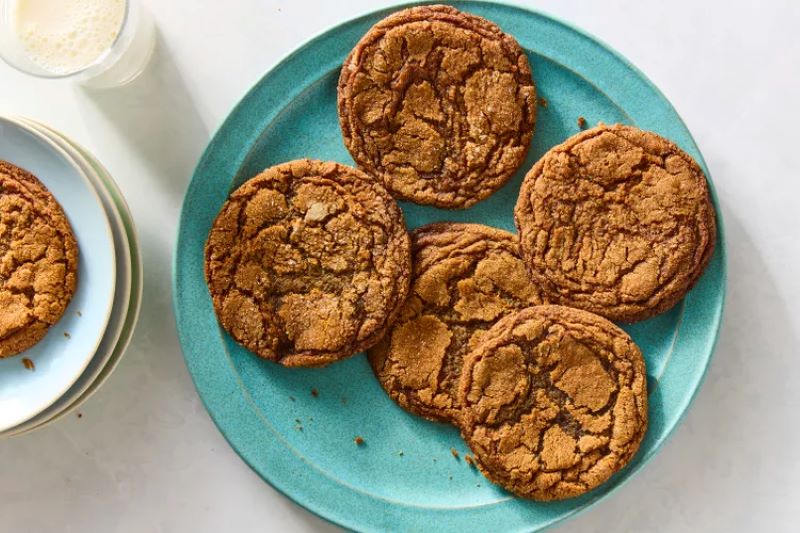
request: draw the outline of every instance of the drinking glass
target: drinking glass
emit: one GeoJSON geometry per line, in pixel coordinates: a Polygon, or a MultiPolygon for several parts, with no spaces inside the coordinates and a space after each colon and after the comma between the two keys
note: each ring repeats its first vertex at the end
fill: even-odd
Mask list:
{"type": "Polygon", "coordinates": [[[17,33],[15,17],[16,7],[20,0],[0,0],[0,56],[7,64],[24,73],[42,78],[59,79],[69,79],[90,87],[105,88],[123,85],[133,80],[144,70],[152,55],[155,47],[155,28],[151,18],[138,0],[126,0],[124,17],[119,32],[111,45],[92,62],[76,70],[68,72],[53,72],[34,62],[27,52],[24,44],[17,33]]]}

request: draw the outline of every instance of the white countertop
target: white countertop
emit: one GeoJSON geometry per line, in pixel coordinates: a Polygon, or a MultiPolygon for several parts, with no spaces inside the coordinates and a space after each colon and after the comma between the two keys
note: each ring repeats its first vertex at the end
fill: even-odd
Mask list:
{"type": "MultiPolygon", "coordinates": [[[[204,410],[184,365],[176,336],[170,296],[171,256],[182,196],[193,169],[210,136],[242,94],[278,59],[324,28],[385,3],[363,0],[346,2],[250,0],[148,0],[161,35],[154,61],[143,77],[124,89],[91,93],[69,85],[24,77],[0,63],[0,112],[21,114],[46,122],[84,144],[107,165],[129,200],[142,240],[145,265],[145,297],[142,315],[132,346],[108,384],[81,409],[82,417],[73,416],[33,434],[0,442],[0,530],[12,532],[74,531],[91,532],[338,531],[268,487],[229,447],[204,410]]],[[[800,490],[800,385],[800,207],[800,38],[800,3],[790,0],[771,2],[768,10],[755,2],[541,1],[527,3],[570,21],[599,37],[625,55],[660,87],[686,121],[706,159],[721,200],[729,253],[729,290],[723,331],[708,377],[685,420],[661,452],[640,474],[600,505],[562,526],[564,531],[797,531],[800,490]]]]}

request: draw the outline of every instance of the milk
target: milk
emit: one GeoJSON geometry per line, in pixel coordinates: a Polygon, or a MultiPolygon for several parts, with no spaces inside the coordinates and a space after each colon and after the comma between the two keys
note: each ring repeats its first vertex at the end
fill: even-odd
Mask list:
{"type": "Polygon", "coordinates": [[[109,51],[119,35],[127,11],[127,0],[17,0],[13,8],[13,26],[24,51],[32,61],[45,70],[54,74],[67,74],[79,71],[96,62],[109,51]]]}

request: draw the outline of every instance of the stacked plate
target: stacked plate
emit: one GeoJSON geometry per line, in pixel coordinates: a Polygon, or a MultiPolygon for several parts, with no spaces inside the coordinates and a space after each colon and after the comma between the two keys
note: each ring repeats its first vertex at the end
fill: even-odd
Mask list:
{"type": "Polygon", "coordinates": [[[59,322],[53,326],[43,340],[22,354],[0,360],[0,438],[23,434],[51,423],[73,411],[99,389],[117,365],[130,341],[139,313],[142,289],[142,268],[135,228],[129,209],[118,187],[104,167],[82,147],[64,135],[40,123],[25,118],[0,116],[0,158],[31,172],[46,186],[62,206],[70,222],[79,246],[78,285],[69,306],[59,322]]]}

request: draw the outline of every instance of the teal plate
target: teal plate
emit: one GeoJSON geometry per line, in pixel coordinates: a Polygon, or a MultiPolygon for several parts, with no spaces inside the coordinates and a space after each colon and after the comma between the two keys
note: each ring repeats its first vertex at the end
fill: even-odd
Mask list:
{"type": "MultiPolygon", "coordinates": [[[[579,498],[555,503],[540,503],[516,499],[452,456],[449,449],[468,452],[456,429],[407,414],[384,395],[363,354],[322,369],[287,369],[255,357],[235,343],[217,324],[203,274],[203,249],[212,221],[231,190],[267,166],[307,156],[353,164],[341,138],[336,112],[336,84],[342,60],[369,27],[397,8],[382,10],[336,26],[296,50],[266,74],[238,104],[211,141],[194,174],[183,204],[175,259],[174,298],[178,329],[187,365],[199,393],[216,424],[240,456],[270,484],[307,509],[348,529],[370,531],[530,531],[547,527],[597,502],[650,460],[680,420],[701,383],[717,337],[725,291],[724,239],[721,226],[715,254],[700,282],[681,304],[659,317],[626,328],[645,353],[650,389],[650,427],[639,453],[630,466],[600,488],[579,498]],[[353,444],[356,435],[364,437],[364,446],[353,444]]],[[[409,228],[440,220],[473,221],[513,230],[512,211],[524,171],[549,148],[577,132],[577,118],[582,115],[590,124],[622,122],[658,132],[673,140],[706,167],[690,133],[665,97],[632,65],[597,40],[561,22],[523,8],[488,3],[454,2],[455,7],[486,17],[517,38],[530,58],[538,91],[550,104],[540,108],[531,152],[523,169],[499,192],[468,210],[454,212],[402,203],[409,228]]]]}

